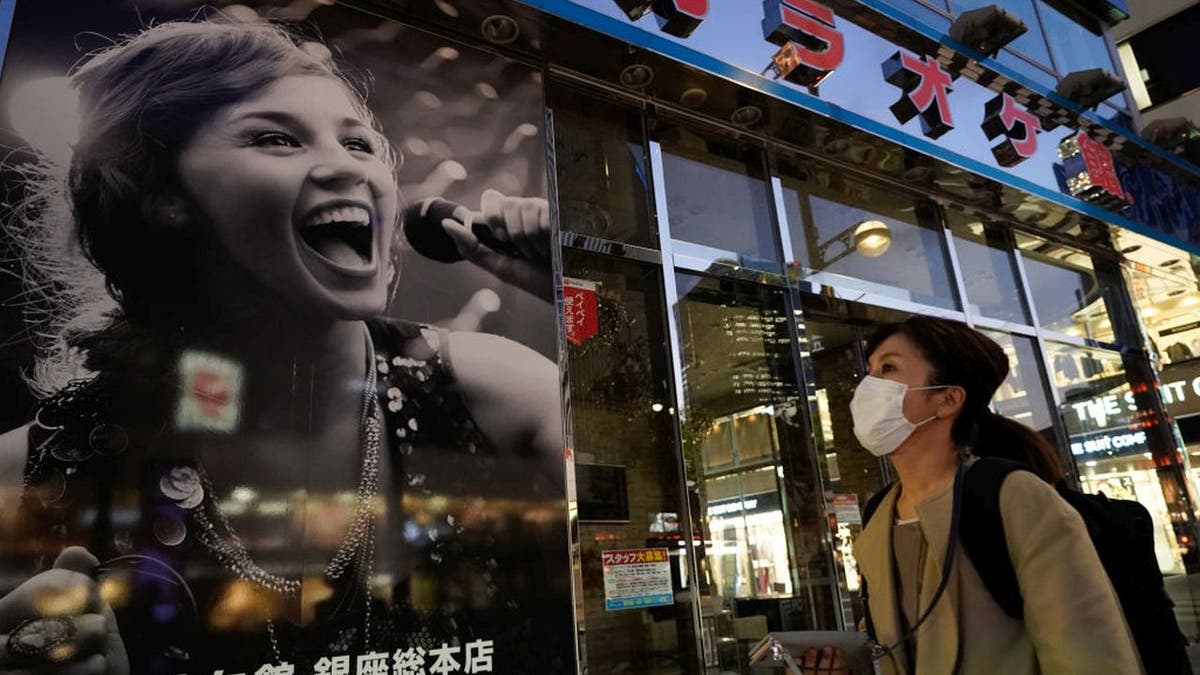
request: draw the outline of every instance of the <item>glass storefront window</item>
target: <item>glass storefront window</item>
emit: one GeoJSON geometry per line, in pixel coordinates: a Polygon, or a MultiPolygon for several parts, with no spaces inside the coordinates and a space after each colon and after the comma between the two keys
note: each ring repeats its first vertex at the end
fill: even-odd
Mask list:
{"type": "Polygon", "coordinates": [[[685,404],[682,416],[684,450],[696,521],[704,524],[704,547],[699,553],[701,608],[708,672],[747,672],[747,649],[768,631],[828,628],[835,626],[826,526],[817,509],[822,495],[809,450],[789,330],[785,290],[682,273],[675,275],[679,298],[676,310],[680,336],[685,404]]]}
{"type": "Polygon", "coordinates": [[[561,84],[553,84],[548,89],[548,101],[553,113],[560,221],[564,230],[630,244],[653,246],[655,241],[649,215],[650,175],[640,113],[607,103],[561,84]]]}
{"type": "Polygon", "coordinates": [[[1115,244],[1126,257],[1123,267],[1128,278],[1129,290],[1150,341],[1148,346],[1163,365],[1180,364],[1200,357],[1200,276],[1200,258],[1185,251],[1134,233],[1122,230],[1115,233],[1115,244]]]}
{"type": "Polygon", "coordinates": [[[777,236],[771,210],[763,156],[761,150],[735,141],[705,137],[683,127],[669,127],[657,134],[663,149],[663,170],[671,236],[680,243],[675,246],[676,252],[718,262],[765,271],[780,272],[781,266],[777,236]]]}
{"type": "Polygon", "coordinates": [[[1032,81],[1049,90],[1054,90],[1058,82],[1058,78],[1046,68],[1053,68],[1048,59],[1043,60],[1045,68],[1038,66],[1008,50],[1004,49],[997,55],[996,60],[1002,64],[1011,68],[1020,74],[1026,76],[1032,81]]]}
{"type": "Polygon", "coordinates": [[[940,227],[933,207],[912,196],[860,181],[841,173],[818,167],[812,167],[780,158],[780,169],[784,206],[798,277],[809,282],[857,290],[912,302],[952,309],[958,309],[940,227]]]}
{"type": "MultiPolygon", "coordinates": [[[[1096,68],[1101,68],[1120,77],[1121,71],[1114,66],[1113,60],[1104,37],[1091,31],[1062,13],[1042,0],[1038,0],[1039,4],[1038,9],[1046,34],[1051,37],[1049,43],[1055,67],[1060,75],[1065,75],[1071,72],[1096,68]]],[[[1111,104],[1120,108],[1126,108],[1123,94],[1119,93],[1106,100],[1111,104]]]]}
{"type": "Polygon", "coordinates": [[[1042,63],[1050,63],[1050,57],[1037,15],[1032,0],[963,0],[950,0],[951,13],[957,16],[967,11],[994,4],[998,4],[1025,22],[1028,30],[1008,45],[1012,48],[1042,63]]]}
{"type": "Polygon", "coordinates": [[[947,211],[946,215],[963,279],[964,302],[972,312],[992,318],[1025,324],[1031,321],[1015,265],[1008,228],[1000,225],[983,222],[979,219],[957,211],[947,211]]]}
{"type": "Polygon", "coordinates": [[[946,9],[945,0],[885,0],[890,4],[931,27],[944,32],[948,30],[951,21],[949,17],[945,15],[946,9]]]}
{"type": "Polygon", "coordinates": [[[1147,432],[1141,422],[1149,413],[1138,408],[1119,353],[1049,342],[1046,346],[1061,404],[1060,411],[1069,440],[1069,451],[1074,460],[1084,489],[1094,493],[1102,492],[1112,498],[1137,500],[1149,510],[1155,523],[1155,548],[1160,568],[1166,574],[1184,573],[1183,555],[1187,549],[1178,545],[1171,523],[1175,520],[1168,507],[1148,443],[1147,432]]]}
{"type": "Polygon", "coordinates": [[[1038,9],[1047,34],[1053,37],[1049,42],[1056,69],[1061,74],[1094,68],[1102,68],[1115,73],[1113,62],[1103,37],[1089,30],[1042,0],[1038,0],[1039,4],[1038,9]]]}
{"type": "Polygon", "coordinates": [[[1039,366],[1038,350],[1033,338],[987,330],[982,330],[986,335],[996,341],[1004,350],[1010,362],[1010,372],[993,397],[992,405],[997,413],[1026,425],[1043,435],[1053,444],[1057,444],[1054,433],[1052,403],[1047,396],[1039,366]]]}
{"type": "Polygon", "coordinates": [[[1113,334],[1102,287],[1093,270],[1091,258],[1081,251],[1016,232],[1016,239],[1039,322],[1043,328],[1075,336],[1111,341],[1113,334]]]}
{"type": "Polygon", "coordinates": [[[579,524],[585,647],[589,669],[595,672],[691,673],[700,658],[693,622],[691,565],[683,542],[686,503],[680,489],[680,469],[674,438],[674,423],[667,384],[670,380],[665,344],[661,271],[655,267],[607,258],[573,249],[563,249],[565,284],[596,286],[597,330],[595,335],[567,348],[567,370],[570,383],[572,449],[574,453],[579,524]],[[674,600],[670,605],[641,609],[607,610],[602,551],[666,547],[669,554],[674,600]]]}

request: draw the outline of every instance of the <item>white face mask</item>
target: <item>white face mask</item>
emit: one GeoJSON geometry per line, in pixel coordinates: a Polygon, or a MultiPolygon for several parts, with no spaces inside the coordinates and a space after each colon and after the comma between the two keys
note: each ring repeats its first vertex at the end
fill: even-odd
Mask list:
{"type": "Polygon", "coordinates": [[[919,426],[935,419],[936,415],[915,423],[908,420],[903,413],[903,404],[907,391],[947,388],[954,385],[942,385],[919,387],[910,387],[904,383],[868,375],[857,386],[850,404],[854,434],[862,446],[876,456],[884,456],[893,452],[919,426]]]}

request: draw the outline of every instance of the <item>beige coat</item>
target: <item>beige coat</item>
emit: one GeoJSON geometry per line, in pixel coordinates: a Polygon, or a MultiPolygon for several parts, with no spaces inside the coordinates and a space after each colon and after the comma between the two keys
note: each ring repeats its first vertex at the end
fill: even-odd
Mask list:
{"type": "MultiPolygon", "coordinates": [[[[1025,622],[1012,619],[994,602],[959,541],[946,590],[929,618],[918,630],[917,673],[908,673],[905,658],[883,656],[882,673],[913,675],[950,675],[957,665],[964,675],[1064,675],[1139,674],[1143,671],[1116,596],[1077,512],[1057,495],[1053,488],[1029,472],[1014,472],[1007,477],[1001,487],[1000,502],[1007,543],[1024,599],[1025,622]]],[[[854,544],[861,574],[869,581],[869,603],[879,642],[887,647],[902,638],[893,575],[891,541],[898,490],[894,487],[882,500],[875,514],[854,544]]],[[[918,504],[917,511],[928,547],[921,583],[920,610],[925,611],[940,581],[950,530],[952,490],[918,504]]]]}

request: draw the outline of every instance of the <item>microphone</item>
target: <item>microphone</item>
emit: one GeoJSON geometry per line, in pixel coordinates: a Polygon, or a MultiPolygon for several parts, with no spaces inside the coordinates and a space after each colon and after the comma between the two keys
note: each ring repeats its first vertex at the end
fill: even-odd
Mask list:
{"type": "Polygon", "coordinates": [[[453,239],[441,224],[444,219],[449,218],[468,226],[479,242],[498,253],[515,258],[523,257],[515,246],[498,238],[487,223],[475,221],[477,213],[459,204],[435,196],[412,204],[405,210],[403,229],[405,236],[414,249],[424,257],[443,263],[453,263],[463,259],[453,239]]]}

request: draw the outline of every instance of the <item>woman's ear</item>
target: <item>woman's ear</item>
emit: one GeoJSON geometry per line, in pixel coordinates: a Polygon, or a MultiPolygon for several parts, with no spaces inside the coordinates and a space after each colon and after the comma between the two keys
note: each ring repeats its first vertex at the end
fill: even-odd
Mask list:
{"type": "Polygon", "coordinates": [[[179,195],[171,193],[162,193],[160,194],[148,195],[142,199],[142,216],[147,223],[155,227],[170,229],[182,228],[190,224],[190,211],[185,199],[179,195]]]}
{"type": "Polygon", "coordinates": [[[938,417],[949,418],[954,417],[960,413],[965,403],[966,395],[965,388],[955,385],[949,386],[942,390],[942,399],[938,406],[938,417]]]}

